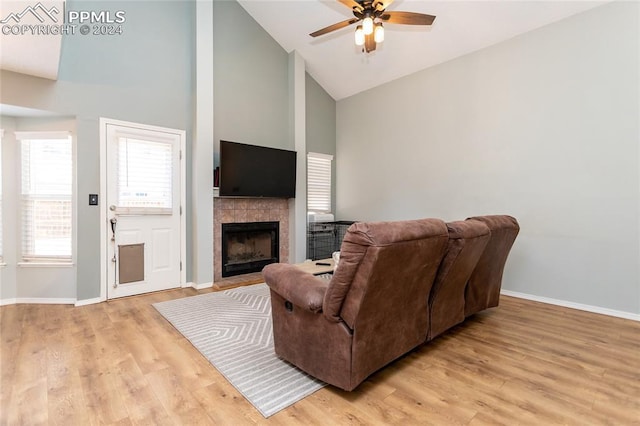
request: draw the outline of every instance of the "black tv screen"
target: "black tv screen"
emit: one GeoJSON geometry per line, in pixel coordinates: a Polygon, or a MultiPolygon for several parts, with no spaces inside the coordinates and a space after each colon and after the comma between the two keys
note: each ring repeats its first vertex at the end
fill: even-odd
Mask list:
{"type": "Polygon", "coordinates": [[[220,181],[219,196],[232,196],[290,198],[295,197],[296,181],[296,152],[292,151],[226,141],[220,140],[220,181]]]}

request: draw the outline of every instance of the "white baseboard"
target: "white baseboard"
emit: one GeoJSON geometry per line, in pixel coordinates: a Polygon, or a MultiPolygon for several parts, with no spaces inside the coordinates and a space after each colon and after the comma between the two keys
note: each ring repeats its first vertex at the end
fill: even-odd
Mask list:
{"type": "Polygon", "coordinates": [[[98,297],[96,298],[86,299],[80,300],[76,300],[75,305],[77,307],[100,303],[104,301],[105,299],[100,298],[102,297],[98,297]]]}
{"type": "Polygon", "coordinates": [[[501,290],[501,294],[507,296],[535,301],[554,305],[566,307],[589,312],[627,319],[636,321],[640,321],[640,314],[636,314],[628,312],[615,310],[596,306],[582,304],[573,302],[550,298],[506,290],[501,290]]]}
{"type": "Polygon", "coordinates": [[[70,298],[14,298],[12,299],[8,299],[0,300],[0,306],[8,305],[13,304],[69,304],[73,305],[76,303],[76,299],[70,298]]]}
{"type": "Polygon", "coordinates": [[[190,282],[192,283],[187,283],[192,287],[197,290],[200,290],[209,288],[213,287],[213,282],[197,283],[196,283],[190,282]]]}

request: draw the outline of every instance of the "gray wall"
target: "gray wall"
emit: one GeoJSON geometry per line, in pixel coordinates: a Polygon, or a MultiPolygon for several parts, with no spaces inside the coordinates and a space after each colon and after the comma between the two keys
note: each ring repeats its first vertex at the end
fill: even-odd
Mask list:
{"type": "MultiPolygon", "coordinates": [[[[94,36],[70,35],[63,38],[59,80],[51,81],[4,71],[0,75],[2,86],[0,97],[1,103],[51,111],[67,116],[75,116],[77,120],[77,235],[77,296],[78,300],[94,298],[100,295],[100,257],[99,209],[87,205],[87,193],[99,193],[99,116],[187,130],[187,161],[190,157],[192,114],[193,43],[194,7],[193,2],[173,1],[118,2],[110,1],[78,1],[68,0],[67,10],[125,10],[127,19],[123,25],[124,33],[119,36],[94,36]]],[[[191,226],[190,217],[191,193],[187,185],[188,257],[191,244],[189,230],[191,226]]],[[[187,281],[192,273],[187,270],[187,281]]]]}
{"type": "Polygon", "coordinates": [[[452,220],[485,214],[511,214],[519,220],[522,230],[511,253],[504,275],[503,288],[511,291],[635,314],[640,313],[639,192],[639,5],[634,2],[613,2],[475,53],[401,79],[337,103],[337,203],[339,216],[370,220],[434,217],[452,220]],[[385,126],[363,126],[360,113],[380,104],[385,126]]]}
{"type": "Polygon", "coordinates": [[[305,176],[303,156],[305,152],[304,121],[304,61],[293,52],[288,54],[236,1],[214,1],[213,5],[214,133],[214,164],[219,166],[219,140],[225,140],[298,151],[298,172],[296,197],[289,202],[290,216],[290,251],[289,262],[305,260],[304,245],[306,221],[306,205],[305,176]]]}
{"type": "Polygon", "coordinates": [[[219,139],[256,145],[287,149],[294,149],[293,140],[290,136],[288,72],[288,55],[276,41],[235,1],[214,1],[213,8],[214,87],[214,139],[216,158],[215,164],[218,165],[219,139]]]}
{"type": "Polygon", "coordinates": [[[336,101],[307,73],[305,73],[306,111],[306,151],[326,154],[335,156],[332,164],[332,211],[335,212],[336,182],[336,157],[336,101]]]}
{"type": "Polygon", "coordinates": [[[213,227],[212,223],[213,209],[212,197],[213,193],[213,153],[214,127],[213,123],[214,107],[213,84],[213,2],[199,1],[195,3],[196,9],[196,38],[194,55],[195,61],[195,75],[192,82],[194,94],[194,119],[191,157],[188,161],[190,171],[192,194],[192,227],[188,231],[191,236],[193,256],[187,258],[192,267],[192,281],[197,288],[209,286],[213,281],[213,227]]]}

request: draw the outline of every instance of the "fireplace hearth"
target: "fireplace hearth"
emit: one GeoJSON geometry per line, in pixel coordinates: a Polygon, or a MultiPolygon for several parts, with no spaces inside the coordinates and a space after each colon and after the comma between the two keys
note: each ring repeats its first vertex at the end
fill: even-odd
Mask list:
{"type": "Polygon", "coordinates": [[[279,222],[248,222],[244,223],[222,223],[222,277],[226,277],[260,271],[266,265],[279,262],[279,222]]]}

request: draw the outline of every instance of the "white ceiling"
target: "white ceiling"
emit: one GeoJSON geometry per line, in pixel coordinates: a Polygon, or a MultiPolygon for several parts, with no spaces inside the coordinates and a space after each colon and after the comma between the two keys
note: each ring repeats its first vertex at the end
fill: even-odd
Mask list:
{"type": "Polygon", "coordinates": [[[336,0],[237,0],[247,12],[288,52],[295,50],[304,58],[308,72],[336,101],[401,77],[486,47],[600,5],[608,1],[578,1],[574,0],[544,1],[499,0],[495,1],[463,1],[395,0],[387,10],[408,11],[435,15],[436,19],[431,27],[385,24],[385,41],[372,53],[364,54],[354,44],[354,25],[317,38],[309,37],[309,33],[327,26],[353,17],[350,10],[336,0]]]}
{"type": "Polygon", "coordinates": [[[55,117],[59,116],[59,114],[48,111],[16,106],[12,105],[0,104],[0,116],[17,117],[55,117]]]}
{"type": "Polygon", "coordinates": [[[39,26],[44,30],[52,32],[52,27],[60,28],[63,23],[64,0],[13,1],[7,0],[0,0],[0,19],[3,30],[0,34],[0,69],[56,80],[58,75],[62,38],[62,34],[34,34],[28,30],[29,26],[39,26]],[[25,33],[11,34],[12,29],[19,31],[27,29],[25,33]]]}
{"type": "MultiPolygon", "coordinates": [[[[297,50],[305,60],[308,71],[334,99],[338,100],[426,68],[503,41],[520,34],[565,18],[611,0],[593,1],[565,0],[558,1],[484,0],[457,1],[395,0],[388,9],[430,14],[437,16],[434,25],[427,27],[386,24],[385,41],[372,53],[364,54],[354,45],[353,34],[355,29],[353,25],[317,38],[309,37],[309,33],[353,16],[349,9],[336,0],[238,0],[245,10],[288,52],[297,50]]],[[[0,35],[0,68],[51,79],[57,79],[61,45],[61,36],[0,35]]],[[[20,0],[0,0],[0,19],[6,19],[11,12],[18,14],[34,2],[20,0]]],[[[55,7],[63,10],[64,0],[39,0],[48,9],[55,7]]],[[[38,23],[30,11],[22,16],[22,23],[38,23]]]]}

